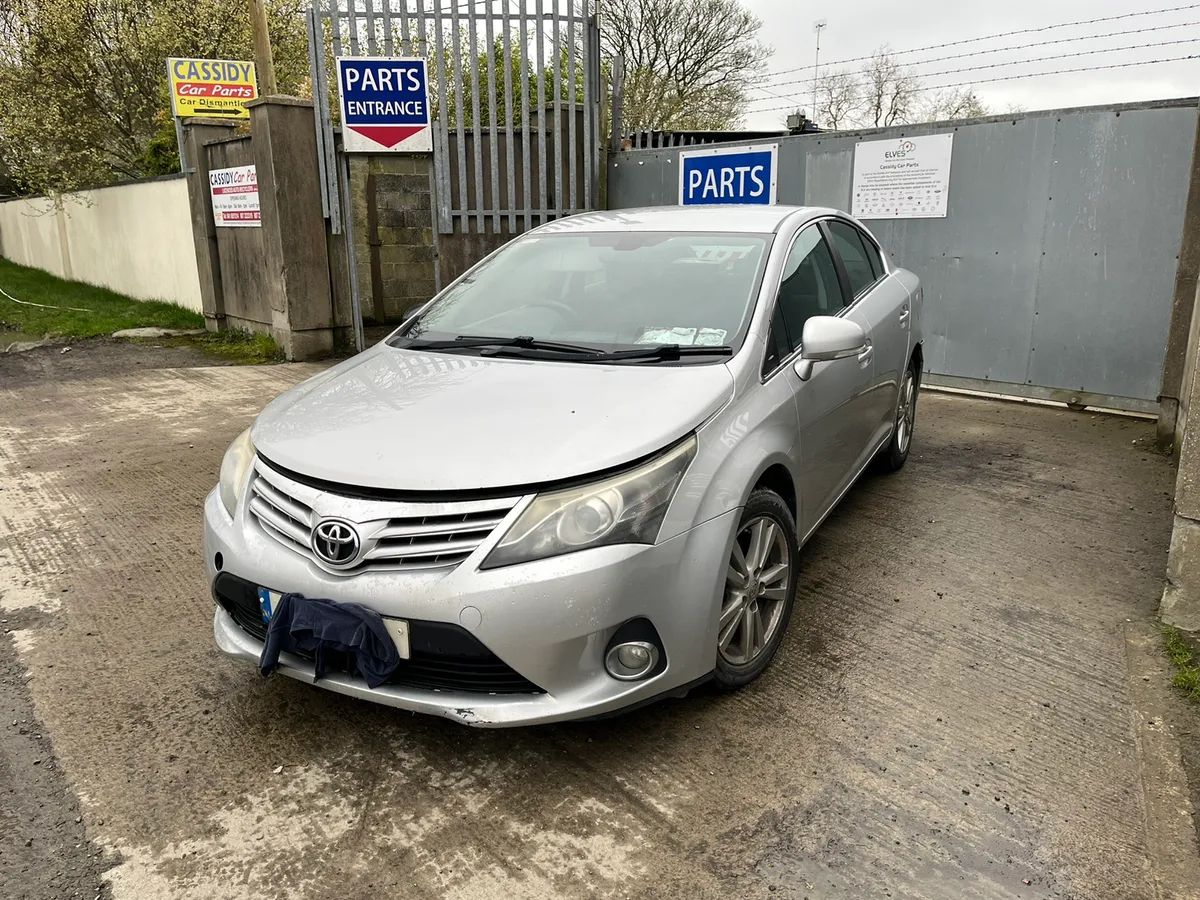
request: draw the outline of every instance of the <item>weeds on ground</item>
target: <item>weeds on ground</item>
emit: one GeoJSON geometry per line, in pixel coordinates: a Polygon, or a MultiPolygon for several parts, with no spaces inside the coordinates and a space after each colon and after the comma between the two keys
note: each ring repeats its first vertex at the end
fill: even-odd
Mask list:
{"type": "MultiPolygon", "coordinates": [[[[205,327],[202,315],[173,304],[160,301],[140,301],[103,288],[62,279],[40,270],[22,266],[0,258],[0,331],[30,340],[53,337],[82,339],[109,335],[121,329],[150,326],[165,328],[196,329],[205,327]]],[[[261,364],[284,361],[284,354],[270,335],[231,329],[226,331],[148,340],[152,343],[194,346],[211,355],[240,364],[261,364]]]]}
{"type": "Polygon", "coordinates": [[[174,304],[160,301],[140,301],[100,287],[64,280],[45,272],[0,259],[0,330],[21,333],[24,339],[36,340],[46,337],[86,338],[109,334],[122,329],[147,326],[170,328],[203,328],[204,321],[201,315],[174,304]]]}
{"type": "Polygon", "coordinates": [[[1172,626],[1164,626],[1163,631],[1165,648],[1169,658],[1177,670],[1173,683],[1190,701],[1200,703],[1200,662],[1197,658],[1197,654],[1180,631],[1172,626]]]}
{"type": "Polygon", "coordinates": [[[251,365],[275,363],[286,361],[283,351],[269,334],[254,333],[238,329],[229,329],[221,332],[207,332],[201,335],[191,335],[165,339],[153,339],[148,342],[193,346],[209,354],[238,364],[251,365]]]}

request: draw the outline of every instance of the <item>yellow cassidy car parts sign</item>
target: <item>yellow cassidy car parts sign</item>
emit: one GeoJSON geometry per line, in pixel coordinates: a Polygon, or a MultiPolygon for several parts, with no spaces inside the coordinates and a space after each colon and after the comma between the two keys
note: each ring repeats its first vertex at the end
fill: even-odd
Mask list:
{"type": "Polygon", "coordinates": [[[246,104],[258,97],[254,62],[239,61],[170,58],[168,64],[174,114],[178,117],[250,118],[246,104]]]}

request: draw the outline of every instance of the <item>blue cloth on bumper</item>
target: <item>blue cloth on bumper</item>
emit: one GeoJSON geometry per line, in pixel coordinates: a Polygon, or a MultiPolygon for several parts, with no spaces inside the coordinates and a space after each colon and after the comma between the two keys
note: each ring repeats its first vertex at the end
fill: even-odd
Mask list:
{"type": "Polygon", "coordinates": [[[358,668],[369,687],[374,688],[386,682],[401,662],[398,651],[379,614],[358,604],[337,602],[326,599],[310,599],[296,593],[290,593],[282,596],[271,618],[259,664],[262,675],[267,676],[278,667],[280,652],[302,652],[314,658],[315,679],[320,679],[325,673],[325,651],[330,650],[354,654],[358,668]]]}

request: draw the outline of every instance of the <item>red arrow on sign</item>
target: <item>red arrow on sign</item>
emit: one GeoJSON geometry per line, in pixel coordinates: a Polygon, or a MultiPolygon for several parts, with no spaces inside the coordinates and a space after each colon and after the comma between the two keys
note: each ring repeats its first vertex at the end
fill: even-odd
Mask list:
{"type": "Polygon", "coordinates": [[[367,126],[347,125],[351,130],[385,147],[390,148],[425,129],[428,125],[398,125],[394,126],[378,125],[367,126]]]}

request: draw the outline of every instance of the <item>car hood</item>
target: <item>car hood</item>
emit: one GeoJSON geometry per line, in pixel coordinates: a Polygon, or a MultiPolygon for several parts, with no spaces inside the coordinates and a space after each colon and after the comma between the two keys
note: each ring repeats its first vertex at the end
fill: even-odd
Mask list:
{"type": "Polygon", "coordinates": [[[431,492],[507,488],[570,479],[617,466],[653,453],[687,434],[718,410],[733,394],[733,379],[725,365],[612,365],[504,359],[401,350],[382,344],[282,394],[259,415],[251,435],[256,447],[267,459],[291,471],[329,482],[402,491],[431,492]]]}

